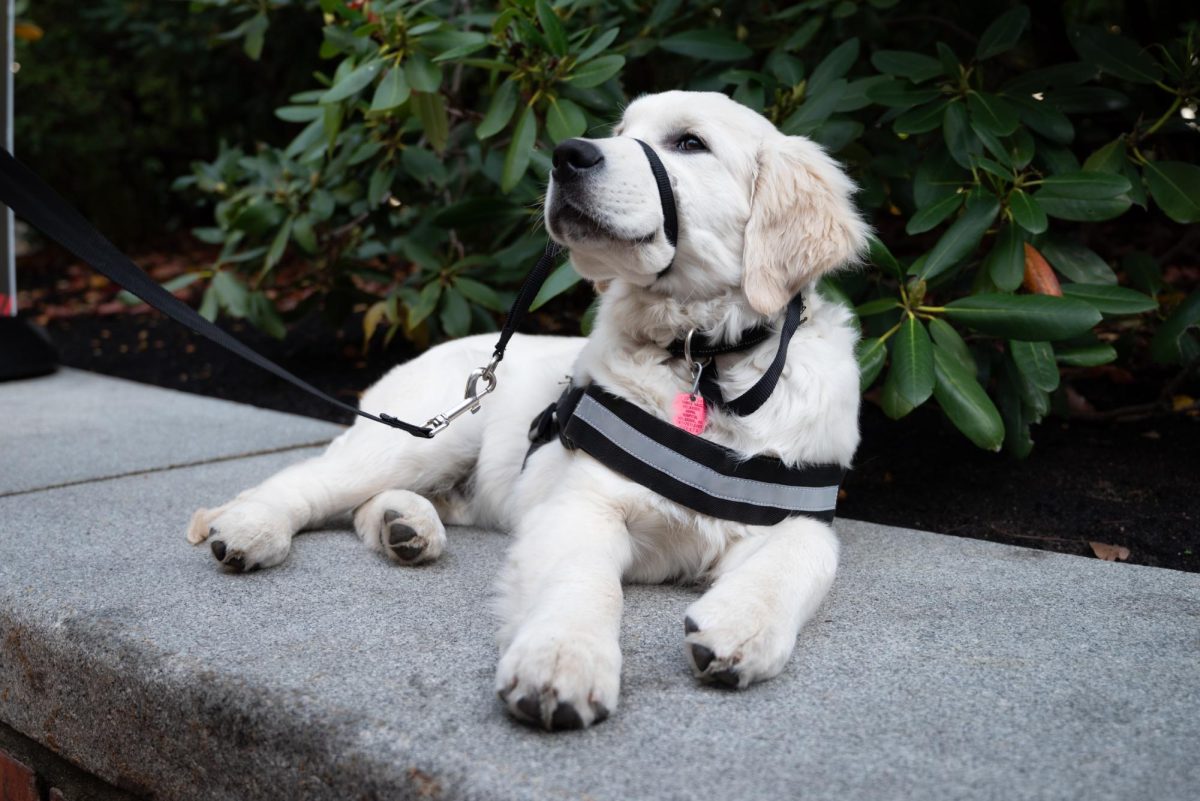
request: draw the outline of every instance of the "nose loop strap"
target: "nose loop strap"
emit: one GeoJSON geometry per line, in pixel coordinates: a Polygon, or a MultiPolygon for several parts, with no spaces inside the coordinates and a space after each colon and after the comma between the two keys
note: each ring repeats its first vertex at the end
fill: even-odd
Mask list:
{"type": "MultiPolygon", "coordinates": [[[[643,150],[649,162],[660,196],[664,220],[664,232],[668,241],[673,248],[677,247],[678,224],[677,213],[674,195],[671,188],[669,175],[661,160],[652,147],[642,140],[634,139],[643,150]]],[[[671,267],[670,263],[658,276],[662,275],[671,267]]],[[[675,259],[672,255],[672,264],[675,259]]]]}

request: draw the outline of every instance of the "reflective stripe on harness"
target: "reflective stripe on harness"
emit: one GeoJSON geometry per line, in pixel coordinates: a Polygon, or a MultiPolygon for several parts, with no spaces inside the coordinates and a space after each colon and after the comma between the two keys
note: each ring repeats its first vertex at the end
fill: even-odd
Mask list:
{"type": "Polygon", "coordinates": [[[564,447],[581,449],[611,469],[674,502],[712,517],[750,524],[770,525],[800,514],[827,522],[833,521],[840,482],[846,470],[838,464],[788,466],[776,457],[758,456],[745,459],[732,450],[678,428],[595,385],[584,388],[571,387],[532,423],[530,454],[557,435],[564,447]]]}

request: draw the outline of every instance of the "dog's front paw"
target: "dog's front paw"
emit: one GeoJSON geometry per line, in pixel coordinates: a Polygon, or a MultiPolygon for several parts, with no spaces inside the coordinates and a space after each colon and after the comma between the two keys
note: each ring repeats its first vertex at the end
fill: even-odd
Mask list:
{"type": "Polygon", "coordinates": [[[197,545],[207,540],[212,554],[223,567],[234,572],[246,572],[276,565],[284,561],[289,552],[293,532],[288,517],[273,507],[254,501],[238,501],[216,510],[199,509],[194,515],[189,525],[188,540],[197,545]]]}
{"type": "Polygon", "coordinates": [[[797,633],[785,615],[775,615],[752,604],[727,607],[707,602],[702,598],[688,610],[684,623],[685,646],[694,674],[703,681],[722,687],[743,688],[752,683],[773,677],[781,672],[794,648],[797,633]]]}
{"type": "Polygon", "coordinates": [[[621,654],[616,639],[583,632],[576,633],[540,631],[535,623],[522,629],[502,656],[497,672],[496,689],[509,712],[520,721],[553,731],[583,728],[602,721],[616,708],[620,679],[621,654]]]}
{"type": "Polygon", "coordinates": [[[389,490],[375,496],[356,510],[354,517],[356,531],[368,546],[384,553],[390,558],[403,564],[413,565],[432,561],[441,555],[446,545],[445,529],[432,503],[418,494],[403,490],[389,490]]]}

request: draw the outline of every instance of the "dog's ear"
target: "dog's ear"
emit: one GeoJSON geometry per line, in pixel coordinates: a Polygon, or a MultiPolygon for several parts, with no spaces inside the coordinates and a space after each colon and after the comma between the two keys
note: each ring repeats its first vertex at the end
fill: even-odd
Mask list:
{"type": "Polygon", "coordinates": [[[764,140],[759,153],[749,221],[745,231],[743,258],[743,288],[751,307],[763,315],[774,315],[807,283],[832,270],[856,261],[867,245],[868,228],[853,205],[854,184],[838,164],[816,144],[802,137],[775,135],[764,140]]]}

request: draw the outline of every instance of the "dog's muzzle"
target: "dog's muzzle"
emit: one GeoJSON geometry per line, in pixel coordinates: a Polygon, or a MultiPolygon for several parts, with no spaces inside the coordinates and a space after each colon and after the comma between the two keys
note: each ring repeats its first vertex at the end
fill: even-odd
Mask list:
{"type": "MultiPolygon", "coordinates": [[[[563,141],[554,150],[552,159],[553,167],[553,177],[556,183],[566,185],[575,182],[602,163],[604,158],[600,149],[587,140],[571,138],[563,141]]],[[[678,221],[676,205],[669,174],[655,150],[643,140],[635,139],[648,159],[659,194],[663,215],[663,226],[666,239],[673,249],[677,248],[678,234],[678,221]]],[[[671,261],[656,277],[662,277],[673,265],[674,253],[671,261]]]]}

